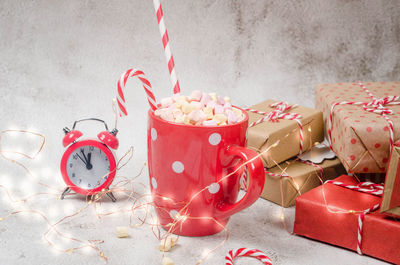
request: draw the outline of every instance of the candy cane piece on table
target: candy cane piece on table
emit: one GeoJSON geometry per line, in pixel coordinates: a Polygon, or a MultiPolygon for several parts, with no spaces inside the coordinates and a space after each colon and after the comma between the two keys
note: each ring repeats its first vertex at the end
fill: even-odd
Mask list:
{"type": "Polygon", "coordinates": [[[174,61],[170,46],[169,41],[168,33],[166,28],[163,16],[163,12],[160,1],[158,0],[153,0],[153,2],[156,14],[159,27],[160,34],[162,39],[162,42],[164,49],[165,56],[168,64],[168,68],[173,88],[174,94],[179,93],[180,93],[180,88],[178,79],[176,74],[174,61]]]}
{"type": "Polygon", "coordinates": [[[250,257],[255,258],[259,260],[265,265],[272,265],[272,261],[270,259],[266,254],[259,250],[255,249],[240,248],[234,251],[230,250],[228,254],[225,258],[226,265],[234,265],[234,259],[240,257],[250,257]]]}
{"type": "Polygon", "coordinates": [[[152,111],[156,110],[157,109],[157,105],[155,97],[153,93],[151,85],[149,81],[145,78],[145,74],[141,71],[136,69],[130,69],[123,73],[118,81],[117,86],[117,95],[118,111],[120,116],[127,116],[125,96],[124,95],[124,91],[128,78],[133,77],[137,77],[142,83],[144,89],[146,93],[148,102],[152,111]]]}

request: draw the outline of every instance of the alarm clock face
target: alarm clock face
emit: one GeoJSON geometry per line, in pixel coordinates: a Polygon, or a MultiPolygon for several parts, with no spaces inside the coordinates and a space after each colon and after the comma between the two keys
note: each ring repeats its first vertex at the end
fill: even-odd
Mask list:
{"type": "Polygon", "coordinates": [[[70,188],[79,193],[84,194],[91,194],[104,188],[107,188],[111,183],[115,175],[115,165],[116,165],[114,156],[110,150],[103,144],[95,140],[85,140],[73,144],[69,147],[63,157],[61,164],[61,169],[64,180],[70,188]]]}

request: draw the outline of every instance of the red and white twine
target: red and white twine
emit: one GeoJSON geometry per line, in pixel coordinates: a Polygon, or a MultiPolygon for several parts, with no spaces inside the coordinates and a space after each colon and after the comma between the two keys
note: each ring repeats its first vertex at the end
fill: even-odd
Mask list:
{"type": "Polygon", "coordinates": [[[121,117],[127,115],[126,104],[124,93],[124,91],[128,78],[133,77],[137,77],[142,83],[144,89],[146,93],[148,102],[150,106],[150,107],[153,111],[157,109],[157,106],[155,96],[154,96],[150,82],[146,79],[144,74],[142,71],[135,69],[130,69],[123,73],[118,81],[117,86],[117,99],[119,114],[121,117]]]}
{"type": "Polygon", "coordinates": [[[228,254],[225,258],[226,265],[234,265],[234,259],[238,258],[239,257],[250,257],[255,258],[262,262],[265,265],[272,265],[272,261],[270,259],[266,254],[259,250],[255,249],[240,248],[234,251],[230,250],[228,254]]]}
{"type": "MultiPolygon", "coordinates": [[[[347,185],[341,182],[329,180],[324,183],[328,183],[336,185],[353,190],[370,194],[376,195],[381,197],[383,193],[383,186],[381,185],[369,182],[362,182],[355,186],[353,185],[347,185]]],[[[357,253],[361,255],[363,254],[361,250],[362,244],[362,235],[363,223],[365,215],[371,212],[373,212],[380,208],[380,203],[377,204],[369,208],[364,210],[360,213],[358,217],[357,240],[357,253]]]]}
{"type": "Polygon", "coordinates": [[[370,182],[362,182],[357,185],[348,185],[341,182],[332,180],[328,180],[328,181],[324,183],[330,183],[339,186],[354,190],[361,192],[379,196],[382,196],[383,194],[384,187],[382,185],[370,182]]]}
{"type": "Polygon", "coordinates": [[[168,68],[173,88],[174,94],[178,93],[180,92],[180,88],[178,79],[176,74],[174,61],[169,42],[168,32],[167,31],[164,20],[162,7],[160,1],[158,0],[153,0],[153,2],[156,14],[163,46],[166,59],[168,64],[168,68]]]}
{"type": "Polygon", "coordinates": [[[378,209],[379,209],[380,205],[381,204],[377,204],[366,210],[359,214],[358,221],[358,226],[357,245],[357,253],[361,255],[363,254],[361,250],[362,244],[362,235],[363,223],[365,215],[378,209]]]}
{"type": "Polygon", "coordinates": [[[303,138],[304,140],[303,131],[303,126],[300,120],[303,117],[299,114],[295,113],[285,113],[287,112],[284,112],[297,107],[297,105],[291,105],[286,102],[284,102],[280,101],[269,105],[271,107],[276,109],[274,111],[268,112],[259,111],[254,109],[248,108],[244,109],[247,111],[259,114],[265,116],[254,122],[249,125],[249,128],[257,125],[261,123],[266,121],[277,122],[279,121],[279,119],[293,120],[298,123],[299,129],[299,135],[300,139],[299,143],[300,147],[300,155],[303,151],[303,138]]]}
{"type": "Polygon", "coordinates": [[[390,145],[393,146],[394,142],[394,134],[393,123],[387,115],[389,114],[393,114],[393,111],[384,106],[391,105],[398,105],[400,104],[399,100],[400,96],[389,96],[382,98],[376,98],[366,87],[362,82],[359,82],[360,87],[373,99],[369,102],[351,101],[345,101],[339,102],[332,104],[330,111],[328,129],[328,137],[329,143],[331,150],[333,150],[332,141],[333,120],[334,108],[340,105],[362,105],[365,111],[372,112],[383,116],[386,121],[388,122],[389,126],[390,141],[390,145]]]}

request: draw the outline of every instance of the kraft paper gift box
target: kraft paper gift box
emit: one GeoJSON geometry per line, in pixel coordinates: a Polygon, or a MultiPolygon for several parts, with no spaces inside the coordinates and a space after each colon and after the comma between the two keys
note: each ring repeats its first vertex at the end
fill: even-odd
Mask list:
{"type": "MultiPolygon", "coordinates": [[[[344,165],[347,171],[351,173],[382,173],[386,172],[390,153],[390,125],[383,115],[365,110],[363,105],[345,104],[333,106],[333,118],[331,137],[329,137],[330,119],[331,107],[336,103],[350,102],[367,103],[373,103],[371,95],[378,99],[384,99],[380,102],[382,109],[391,110],[394,114],[386,114],[386,117],[392,121],[394,126],[393,142],[400,138],[400,105],[391,105],[399,103],[395,101],[388,104],[384,104],[384,100],[390,101],[390,96],[400,96],[400,82],[368,82],[366,83],[348,83],[326,84],[317,85],[315,90],[316,96],[316,108],[323,111],[326,133],[327,137],[331,139],[333,150],[338,156],[344,165]],[[367,89],[363,89],[363,85],[367,89]]],[[[376,105],[364,106],[372,110],[376,110],[379,112],[379,102],[375,102],[376,105]]]]}
{"type": "MultiPolygon", "coordinates": [[[[332,244],[356,251],[358,239],[359,215],[362,211],[368,209],[381,202],[381,197],[349,189],[329,183],[326,183],[296,198],[296,208],[294,230],[295,234],[332,244]]],[[[371,256],[391,262],[396,264],[400,264],[400,221],[382,214],[378,210],[365,215],[362,225],[361,244],[361,250],[363,254],[371,256]]],[[[345,175],[334,180],[348,185],[357,185],[357,181],[352,177],[345,175]]]]}
{"type": "Polygon", "coordinates": [[[394,216],[398,216],[400,219],[400,158],[400,143],[396,141],[396,143],[392,150],[388,170],[386,176],[383,198],[381,208],[381,212],[394,216]]]}
{"type": "Polygon", "coordinates": [[[317,165],[323,169],[322,177],[321,174],[320,168],[297,160],[290,160],[268,170],[270,172],[277,174],[282,174],[282,169],[286,176],[273,176],[267,173],[265,175],[265,185],[261,197],[284,207],[289,207],[294,205],[297,197],[302,194],[322,184],[319,178],[321,176],[323,181],[333,179],[345,173],[345,170],[339,159],[336,158],[331,160],[325,160],[320,164],[317,165]]]}
{"type": "MultiPolygon", "coordinates": [[[[300,152],[300,144],[299,125],[295,120],[279,119],[275,121],[264,121],[248,129],[248,137],[247,144],[248,148],[255,150],[256,152],[263,153],[262,158],[265,167],[270,168],[299,154],[300,152]],[[263,151],[269,149],[268,153],[263,151]]],[[[324,138],[322,112],[309,108],[301,106],[297,106],[285,112],[288,113],[296,113],[302,116],[300,120],[303,127],[303,153],[308,150],[317,142],[322,142],[324,138]]],[[[278,101],[270,100],[266,100],[249,108],[254,110],[270,113],[276,109],[269,105],[278,101]]],[[[248,111],[249,117],[249,124],[257,121],[265,116],[260,114],[248,111]]]]}

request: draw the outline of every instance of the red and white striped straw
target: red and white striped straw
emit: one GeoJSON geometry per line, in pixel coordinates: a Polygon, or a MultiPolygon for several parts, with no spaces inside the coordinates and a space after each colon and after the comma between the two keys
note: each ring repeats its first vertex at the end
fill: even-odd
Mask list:
{"type": "Polygon", "coordinates": [[[174,61],[169,42],[168,32],[167,31],[164,20],[162,7],[160,1],[158,0],[153,0],[153,2],[156,14],[159,27],[160,34],[162,39],[162,43],[164,48],[165,56],[168,64],[168,68],[173,88],[174,94],[179,93],[180,93],[180,88],[175,69],[175,65],[174,61]]]}
{"type": "Polygon", "coordinates": [[[146,93],[148,102],[150,106],[150,107],[153,111],[157,109],[157,105],[155,97],[153,93],[152,88],[150,82],[146,79],[144,74],[142,71],[135,69],[130,69],[123,73],[118,81],[117,86],[117,99],[119,114],[121,117],[127,115],[127,112],[125,104],[126,104],[124,93],[124,91],[127,81],[129,77],[134,77],[136,76],[142,83],[144,89],[146,93]]]}
{"type": "Polygon", "coordinates": [[[225,258],[226,265],[234,265],[234,259],[240,257],[250,257],[255,258],[262,262],[265,265],[272,265],[272,261],[270,259],[266,254],[259,250],[255,249],[240,248],[234,251],[230,250],[228,254],[225,258]]]}

